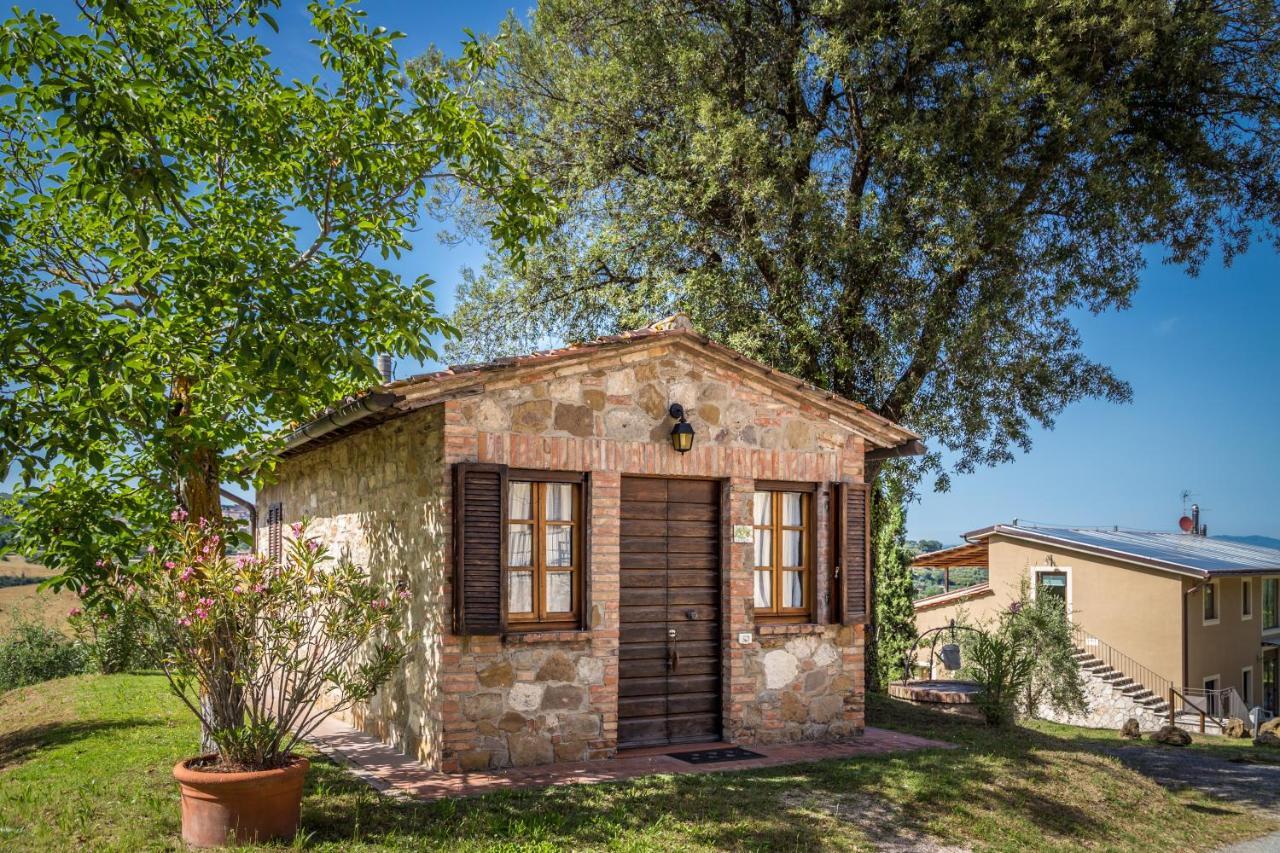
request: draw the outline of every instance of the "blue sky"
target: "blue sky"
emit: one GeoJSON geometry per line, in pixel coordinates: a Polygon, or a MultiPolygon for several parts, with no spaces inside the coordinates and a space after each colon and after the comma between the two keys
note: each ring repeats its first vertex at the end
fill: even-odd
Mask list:
{"type": "MultiPolygon", "coordinates": [[[[1176,267],[1162,266],[1155,251],[1131,311],[1078,318],[1088,355],[1111,366],[1134,387],[1134,403],[1122,406],[1096,402],[1077,404],[1061,415],[1053,431],[1036,431],[1034,451],[1011,464],[954,478],[950,493],[926,493],[908,510],[909,535],[958,543],[960,532],[1013,518],[1058,523],[1172,529],[1182,511],[1181,491],[1191,490],[1212,533],[1280,535],[1280,385],[1280,257],[1270,245],[1260,245],[1226,269],[1215,257],[1195,280],[1176,267]]],[[[407,33],[399,48],[406,57],[419,54],[432,42],[451,53],[464,37],[463,29],[492,33],[511,7],[523,14],[531,4],[494,2],[447,3],[370,0],[362,4],[371,23],[407,33]]],[[[429,224],[418,237],[415,249],[395,267],[403,275],[429,274],[436,282],[440,309],[450,311],[461,267],[480,264],[484,253],[478,245],[443,246],[429,224]]],[[[279,63],[290,75],[309,76],[318,72],[304,4],[287,2],[276,17],[282,32],[270,40],[279,63]]],[[[70,2],[43,2],[37,6],[68,22],[75,16],[70,2]]],[[[414,368],[400,365],[399,376],[414,368]]]]}

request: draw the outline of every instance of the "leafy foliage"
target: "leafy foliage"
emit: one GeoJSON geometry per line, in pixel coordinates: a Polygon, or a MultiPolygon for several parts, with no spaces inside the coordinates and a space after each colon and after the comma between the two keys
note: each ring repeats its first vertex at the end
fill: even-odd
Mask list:
{"type": "Polygon", "coordinates": [[[332,561],[325,546],[307,535],[306,524],[295,524],[281,563],[251,553],[228,558],[220,534],[208,524],[177,526],[170,543],[127,567],[111,569],[113,582],[102,590],[119,608],[140,614],[154,642],[155,657],[175,692],[201,722],[208,738],[216,745],[223,764],[262,770],[285,763],[294,746],[327,717],[372,697],[404,657],[398,638],[408,589],[384,589],[348,560],[332,561]]]}
{"type": "Polygon", "coordinates": [[[1019,700],[1021,710],[1028,715],[1036,714],[1044,706],[1063,713],[1084,713],[1087,709],[1079,663],[1076,658],[1071,626],[1064,601],[1055,595],[1030,596],[1029,580],[1024,577],[1018,606],[1007,618],[1007,633],[1016,645],[1034,650],[1032,673],[1019,700]]]}
{"type": "Polygon", "coordinates": [[[993,625],[981,626],[963,633],[965,659],[963,674],[983,688],[976,701],[990,725],[1004,725],[1013,721],[1018,712],[1033,716],[1044,705],[1061,712],[1083,712],[1086,708],[1081,676],[1065,606],[1061,599],[1048,594],[1032,598],[1028,582],[1024,581],[1019,599],[1000,615],[993,625]]]}
{"type": "Polygon", "coordinates": [[[147,668],[154,663],[155,638],[147,629],[145,616],[138,601],[131,597],[97,596],[83,606],[75,609],[68,620],[94,669],[103,674],[115,674],[147,668]]]}
{"type": "Polygon", "coordinates": [[[903,662],[916,638],[911,567],[911,554],[905,544],[905,514],[900,490],[890,485],[881,490],[873,504],[877,517],[875,527],[874,597],[875,619],[874,667],[868,669],[874,672],[877,682],[872,688],[878,689],[902,676],[903,662]]]}
{"type": "Polygon", "coordinates": [[[16,623],[0,641],[0,692],[19,687],[83,672],[87,663],[85,650],[55,629],[33,621],[23,621],[16,623]]]}
{"type": "MultiPolygon", "coordinates": [[[[271,0],[216,5],[193,0],[92,0],[80,4],[85,33],[71,33],[50,15],[18,10],[0,26],[0,460],[23,477],[12,504],[28,554],[63,572],[66,584],[96,583],[104,555],[118,563],[133,557],[175,503],[216,523],[220,518],[219,486],[224,480],[246,486],[264,475],[285,428],[376,381],[371,352],[425,359],[434,355],[428,338],[451,331],[437,313],[428,278],[404,281],[385,264],[411,248],[408,233],[465,186],[487,204],[486,230],[504,254],[519,258],[524,239],[543,230],[552,211],[539,186],[514,160],[467,93],[434,76],[405,77],[395,46],[400,34],[368,27],[351,1],[315,2],[307,6],[324,78],[287,81],[256,34],[263,25],[275,29],[271,0]]],[[[461,79],[493,64],[497,49],[470,41],[456,65],[461,79]]]]}
{"type": "Polygon", "coordinates": [[[465,334],[452,348],[461,358],[633,328],[682,308],[705,333],[754,357],[853,399],[926,435],[937,451],[924,462],[944,488],[943,448],[961,472],[1007,460],[1030,446],[1033,424],[1050,425],[1067,404],[1086,398],[1127,401],[1130,387],[1084,353],[1072,316],[1128,307],[1150,245],[1194,272],[1216,244],[1229,260],[1257,234],[1275,239],[1280,218],[1280,15],[1274,2],[1176,3],[1154,0],[995,3],[747,0],[694,4],[673,0],[543,0],[525,24],[509,19],[510,59],[493,72],[485,103],[567,206],[552,236],[517,269],[496,258],[462,287],[455,322],[465,334]]]}

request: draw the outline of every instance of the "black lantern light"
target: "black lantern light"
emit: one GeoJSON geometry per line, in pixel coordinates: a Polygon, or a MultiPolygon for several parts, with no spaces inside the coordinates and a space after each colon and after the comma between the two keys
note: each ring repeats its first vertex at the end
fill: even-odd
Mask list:
{"type": "Polygon", "coordinates": [[[691,425],[687,422],[685,411],[682,405],[678,403],[672,403],[669,408],[669,415],[678,420],[671,432],[671,440],[673,448],[680,453],[688,452],[692,448],[695,432],[691,425]]]}

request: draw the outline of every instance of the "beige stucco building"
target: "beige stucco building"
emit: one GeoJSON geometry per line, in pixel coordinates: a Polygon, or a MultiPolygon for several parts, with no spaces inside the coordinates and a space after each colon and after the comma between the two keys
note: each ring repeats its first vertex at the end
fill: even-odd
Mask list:
{"type": "Polygon", "coordinates": [[[291,521],[310,517],[312,533],[386,581],[406,583],[413,594],[403,672],[353,715],[353,722],[437,769],[459,771],[608,757],[624,747],[729,740],[745,744],[856,738],[864,726],[864,639],[869,593],[865,461],[918,448],[917,436],[851,402],[770,369],[708,339],[679,317],[650,328],[580,345],[392,382],[298,430],[280,459],[275,481],[258,494],[259,513],[269,522],[261,547],[276,547],[291,521]]]}
{"type": "Polygon", "coordinates": [[[1170,688],[1223,717],[1242,710],[1229,695],[1232,689],[1244,706],[1276,712],[1280,637],[1280,551],[1213,539],[1196,533],[1169,533],[1015,525],[996,525],[965,534],[966,545],[917,557],[915,568],[986,568],[986,581],[915,600],[917,629],[923,632],[957,619],[974,623],[990,622],[1016,599],[1025,585],[1033,595],[1052,594],[1064,597],[1080,650],[1131,680],[1129,694],[1153,697],[1149,708],[1168,698],[1170,688]]]}

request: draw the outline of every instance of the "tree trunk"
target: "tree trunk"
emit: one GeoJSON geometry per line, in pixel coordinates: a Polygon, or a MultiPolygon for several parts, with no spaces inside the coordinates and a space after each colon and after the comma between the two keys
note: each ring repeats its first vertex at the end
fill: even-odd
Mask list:
{"type": "MultiPolygon", "coordinates": [[[[214,530],[220,530],[223,520],[221,503],[220,453],[214,448],[197,443],[179,449],[177,460],[180,500],[188,515],[187,524],[197,525],[203,520],[214,530]]],[[[212,684],[202,685],[201,705],[204,719],[220,730],[237,728],[244,723],[243,693],[235,683],[233,673],[226,671],[214,676],[212,684]],[[208,691],[215,693],[219,701],[215,701],[208,691]]],[[[194,382],[190,377],[178,377],[173,385],[174,419],[179,421],[188,416],[194,382]]],[[[201,725],[201,752],[208,755],[219,751],[208,725],[201,725]]],[[[216,648],[210,650],[215,660],[220,658],[216,648]]]]}

